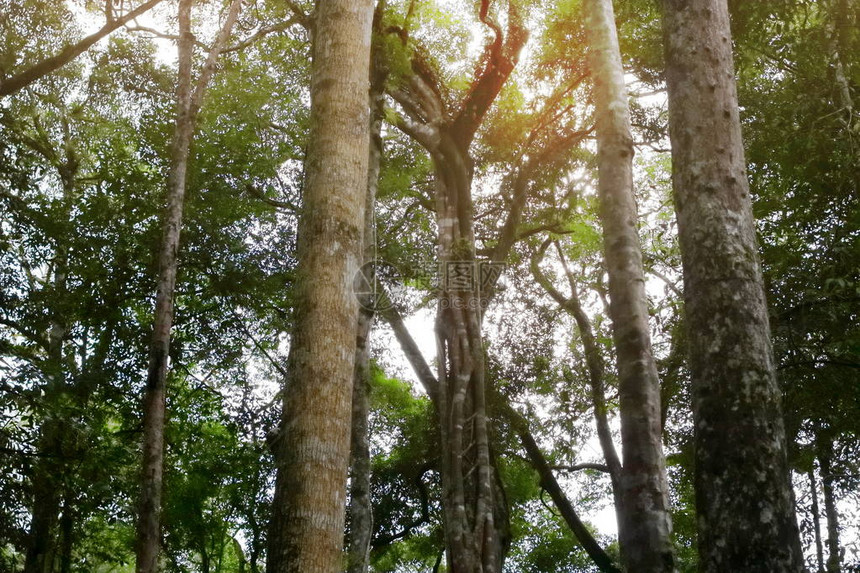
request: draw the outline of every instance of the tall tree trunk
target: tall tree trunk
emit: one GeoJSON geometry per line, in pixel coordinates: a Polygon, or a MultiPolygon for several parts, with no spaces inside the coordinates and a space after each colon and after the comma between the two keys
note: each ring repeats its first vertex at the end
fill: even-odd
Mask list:
{"type": "Polygon", "coordinates": [[[827,439],[818,439],[818,457],[823,487],[824,501],[827,530],[827,538],[826,543],[828,551],[828,557],[826,563],[826,573],[839,573],[841,569],[841,563],[839,533],[839,519],[833,485],[832,452],[832,443],[827,439]]]}
{"type": "MultiPolygon", "coordinates": [[[[352,405],[352,426],[350,468],[350,504],[348,509],[350,524],[348,540],[348,573],[364,573],[368,572],[373,525],[372,508],[370,494],[371,468],[368,427],[370,388],[369,338],[373,323],[376,300],[372,293],[368,293],[359,300],[361,306],[358,319],[352,405]]],[[[385,1],[379,1],[374,13],[373,26],[374,41],[372,47],[370,79],[370,130],[367,187],[364,221],[363,250],[363,268],[366,274],[373,274],[376,241],[374,211],[383,148],[382,125],[384,118],[384,87],[386,72],[377,36],[385,6],[385,1]]],[[[371,285],[376,277],[368,276],[371,285]]]]}
{"type": "Polygon", "coordinates": [[[490,451],[486,398],[485,361],[481,329],[482,313],[472,220],[471,187],[471,159],[465,149],[448,139],[449,148],[436,159],[437,219],[439,226],[439,259],[443,269],[442,292],[437,305],[436,331],[439,390],[437,408],[443,445],[440,466],[443,489],[443,509],[445,517],[449,567],[453,573],[500,573],[508,539],[506,515],[498,510],[504,496],[498,487],[490,451]]]}
{"type": "Polygon", "coordinates": [[[160,548],[160,531],[165,411],[165,388],[177,266],[177,255],[184,197],[187,161],[193,128],[189,115],[191,95],[191,73],[193,42],[191,31],[191,0],[180,0],[178,12],[179,34],[179,57],[176,122],[171,152],[171,162],[168,180],[167,211],[159,263],[159,274],[156,300],[154,332],[151,341],[143,411],[143,453],[141,487],[137,526],[136,573],[157,573],[160,548]]]}
{"type": "Polygon", "coordinates": [[[823,551],[820,522],[820,511],[818,501],[818,492],[817,483],[814,466],[809,469],[808,475],[810,482],[811,506],[812,517],[814,536],[814,541],[816,552],[817,571],[820,573],[825,573],[824,564],[823,551]]]}
{"type": "Polygon", "coordinates": [[[140,496],[137,528],[136,573],[154,573],[158,571],[158,558],[160,550],[160,521],[162,488],[166,383],[169,347],[178,261],[177,257],[180,235],[190,147],[202,98],[220,52],[229,37],[239,12],[241,0],[232,0],[226,20],[215,40],[192,93],[192,65],[194,37],[191,31],[191,12],[192,0],[180,0],[178,14],[180,37],[176,117],[167,187],[167,205],[160,256],[154,330],[150,345],[149,360],[143,408],[143,453],[140,496]]]}
{"type": "Polygon", "coordinates": [[[627,570],[639,572],[672,572],[674,568],[668,496],[668,486],[662,449],[660,388],[656,365],[652,354],[641,249],[637,230],[638,216],[633,187],[632,171],[633,147],[625,83],[611,0],[585,0],[584,7],[589,45],[589,61],[593,78],[598,150],[598,187],[610,297],[609,310],[612,322],[618,369],[622,452],[623,460],[621,474],[622,507],[619,516],[619,539],[623,561],[627,570]]]}
{"type": "Polygon", "coordinates": [[[506,34],[488,13],[489,1],[485,0],[480,5],[480,20],[493,31],[494,38],[488,46],[486,59],[466,95],[454,111],[447,111],[438,79],[430,67],[417,54],[412,59],[413,74],[406,85],[391,94],[408,115],[397,119],[397,127],[413,138],[429,152],[434,165],[438,246],[438,259],[442,272],[435,327],[437,347],[437,385],[431,394],[437,413],[441,439],[440,473],[443,492],[442,501],[448,568],[452,573],[500,573],[509,542],[509,527],[507,503],[496,472],[489,442],[489,419],[486,402],[485,359],[481,330],[483,303],[487,301],[486,292],[482,296],[480,271],[476,257],[471,190],[473,166],[469,148],[486,113],[514,68],[527,37],[516,3],[510,1],[506,34]]]}
{"type": "Polygon", "coordinates": [[[315,13],[311,91],[311,136],[306,164],[307,180],[299,226],[298,267],[295,288],[296,312],[288,366],[289,372],[279,435],[274,444],[277,475],[269,537],[268,573],[334,573],[341,569],[350,433],[352,384],[353,380],[358,306],[352,289],[353,279],[360,266],[368,161],[368,85],[373,5],[371,1],[320,0],[315,13]]]}
{"type": "Polygon", "coordinates": [[[350,524],[347,541],[348,551],[347,573],[367,573],[369,565],[370,547],[373,530],[373,519],[370,493],[371,467],[368,427],[371,376],[370,369],[368,341],[374,318],[373,312],[361,308],[359,314],[353,386],[352,405],[349,505],[350,524]]]}
{"type": "Polygon", "coordinates": [[[728,11],[725,0],[664,0],[664,27],[675,204],[683,266],[685,307],[689,334],[695,440],[696,490],[700,568],[704,572],[736,571],[777,573],[802,571],[802,560],[787,461],[780,389],[775,376],[768,320],[745,167],[734,76],[728,11]]]}

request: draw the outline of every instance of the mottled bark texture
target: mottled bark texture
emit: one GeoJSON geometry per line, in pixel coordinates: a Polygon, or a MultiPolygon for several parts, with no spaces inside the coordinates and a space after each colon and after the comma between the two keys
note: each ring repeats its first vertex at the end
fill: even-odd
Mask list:
{"type": "MultiPolygon", "coordinates": [[[[364,573],[368,572],[373,525],[373,519],[370,490],[371,476],[371,463],[368,426],[371,381],[369,339],[375,316],[375,301],[371,292],[359,299],[360,306],[356,338],[356,347],[352,405],[352,431],[351,438],[349,504],[348,510],[349,524],[347,540],[348,554],[347,573],[364,573]]],[[[372,274],[376,248],[374,209],[383,150],[382,125],[384,118],[384,86],[386,73],[381,46],[377,39],[385,2],[379,1],[374,14],[373,25],[374,41],[372,45],[369,104],[370,108],[370,123],[368,169],[363,241],[363,269],[372,274]]],[[[368,277],[372,283],[374,277],[368,277]]]]}
{"type": "Polygon", "coordinates": [[[417,54],[413,57],[411,77],[405,85],[391,94],[407,115],[398,118],[397,126],[427,150],[434,164],[438,238],[437,251],[442,273],[435,328],[437,344],[437,386],[431,395],[437,412],[441,438],[440,470],[443,493],[442,501],[448,568],[452,573],[500,573],[509,542],[508,509],[491,453],[486,399],[485,358],[481,332],[482,296],[476,274],[476,256],[471,189],[473,169],[469,148],[487,112],[514,68],[527,37],[516,2],[508,3],[507,29],[503,30],[489,12],[489,1],[484,0],[479,7],[479,18],[492,32],[483,63],[463,100],[452,106],[442,97],[443,87],[433,71],[417,54]],[[456,282],[456,272],[463,272],[468,280],[456,282]]]}
{"type": "Polygon", "coordinates": [[[140,495],[136,536],[136,573],[153,573],[158,571],[158,560],[160,549],[160,524],[164,447],[165,401],[169,346],[173,315],[173,303],[178,263],[178,252],[190,147],[196,123],[196,119],[206,86],[214,71],[215,63],[238,17],[241,1],[233,0],[224,23],[212,47],[195,86],[192,91],[192,66],[194,39],[191,30],[191,0],[181,0],[178,9],[178,20],[180,33],[176,117],[167,187],[167,203],[159,263],[154,328],[150,346],[149,360],[143,404],[143,451],[140,495]]]}
{"type": "Polygon", "coordinates": [[[344,569],[342,550],[350,442],[351,411],[358,305],[352,289],[353,279],[360,266],[368,170],[368,86],[373,5],[371,1],[321,0],[316,6],[313,38],[311,86],[311,127],[306,168],[307,178],[299,224],[298,267],[294,288],[296,305],[280,433],[273,444],[277,470],[267,561],[268,573],[335,573],[344,569]]]}
{"type": "Polygon", "coordinates": [[[674,570],[667,482],[661,439],[661,409],[659,380],[651,346],[641,249],[637,229],[638,214],[633,189],[632,169],[633,149],[626,89],[611,0],[585,0],[583,4],[589,45],[588,60],[594,85],[594,98],[598,152],[598,187],[610,300],[609,307],[617,360],[622,447],[621,494],[622,502],[619,513],[619,540],[623,562],[627,571],[646,572],[670,572],[674,570]]]}
{"type": "Polygon", "coordinates": [[[743,152],[733,66],[729,19],[725,0],[664,0],[664,29],[673,167],[673,188],[683,266],[685,309],[689,334],[695,440],[695,480],[700,566],[703,572],[797,572],[803,569],[786,454],[780,390],[775,376],[769,328],[743,152]]]}

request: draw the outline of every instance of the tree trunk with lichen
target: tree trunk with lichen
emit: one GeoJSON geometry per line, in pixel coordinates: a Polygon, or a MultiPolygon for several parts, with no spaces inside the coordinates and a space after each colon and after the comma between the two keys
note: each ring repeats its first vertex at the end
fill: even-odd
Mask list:
{"type": "Polygon", "coordinates": [[[617,357],[622,449],[622,463],[620,479],[621,505],[617,510],[622,561],[629,572],[672,572],[674,568],[667,480],[661,440],[661,409],[659,380],[651,346],[641,249],[637,228],[638,216],[633,187],[632,169],[633,147],[625,83],[611,0],[586,0],[583,5],[589,46],[589,62],[593,78],[598,154],[598,189],[610,299],[609,308],[617,357]]]}
{"type": "Polygon", "coordinates": [[[734,76],[729,19],[726,0],[663,0],[663,11],[674,193],[684,277],[685,309],[689,334],[695,440],[695,482],[700,563],[702,572],[797,573],[803,568],[786,453],[786,441],[781,410],[781,392],[775,376],[768,319],[746,174],[734,76]]]}
{"type": "Polygon", "coordinates": [[[277,470],[267,561],[268,573],[331,573],[342,570],[345,512],[358,304],[353,291],[353,280],[360,267],[368,169],[368,86],[373,5],[370,1],[322,0],[316,7],[312,54],[311,91],[311,128],[306,166],[307,178],[299,224],[298,265],[295,287],[295,314],[280,432],[273,445],[277,470]]]}

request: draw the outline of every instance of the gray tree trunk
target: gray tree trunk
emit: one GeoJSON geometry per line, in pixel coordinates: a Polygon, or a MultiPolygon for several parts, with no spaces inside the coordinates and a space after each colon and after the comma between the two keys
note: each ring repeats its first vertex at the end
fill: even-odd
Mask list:
{"type": "Polygon", "coordinates": [[[674,568],[666,472],[662,448],[660,387],[656,365],[652,354],[641,250],[637,229],[638,216],[633,187],[632,170],[633,148],[625,83],[611,0],[587,0],[583,3],[589,47],[589,61],[593,77],[598,151],[600,214],[604,238],[604,254],[608,272],[610,300],[609,309],[612,322],[618,369],[622,450],[621,489],[622,504],[619,510],[619,537],[622,559],[627,570],[639,572],[672,572],[674,568]]]}
{"type": "MultiPolygon", "coordinates": [[[[348,510],[350,525],[348,533],[348,573],[364,573],[368,572],[373,525],[373,519],[370,492],[371,470],[368,424],[370,389],[369,339],[375,316],[375,300],[370,292],[361,301],[357,328],[352,407],[352,425],[350,467],[350,504],[348,510]]],[[[367,188],[364,220],[363,261],[367,270],[372,271],[375,255],[376,236],[374,215],[376,194],[383,151],[382,124],[384,117],[384,86],[386,75],[380,46],[375,42],[372,48],[370,87],[370,131],[367,188]]],[[[375,11],[373,23],[374,33],[378,33],[385,2],[380,2],[375,11]]]]}
{"type": "Polygon", "coordinates": [[[335,573],[343,569],[344,520],[349,459],[351,412],[358,306],[353,290],[353,279],[360,266],[368,170],[368,86],[373,5],[371,1],[321,0],[316,6],[311,87],[311,129],[306,169],[307,177],[299,226],[298,267],[295,285],[296,309],[280,433],[273,445],[277,468],[267,563],[268,573],[335,573]]]}
{"type": "Polygon", "coordinates": [[[194,38],[191,32],[191,0],[180,0],[178,18],[180,35],[176,119],[171,151],[171,162],[168,176],[167,205],[160,256],[154,330],[151,341],[146,385],[143,403],[143,453],[140,495],[136,536],[136,573],[154,573],[158,571],[158,560],[160,549],[160,520],[162,489],[166,383],[169,347],[173,316],[173,302],[178,262],[178,252],[190,147],[202,98],[220,52],[229,37],[239,12],[241,0],[233,0],[226,19],[211,49],[195,87],[192,92],[192,65],[194,38]]]}
{"type": "Polygon", "coordinates": [[[775,376],[768,320],[746,173],[734,76],[729,18],[725,0],[664,0],[664,27],[675,204],[683,266],[685,307],[689,336],[695,435],[696,491],[700,568],[702,572],[795,573],[803,569],[787,461],[780,389],[775,376]]]}
{"type": "Polygon", "coordinates": [[[822,480],[827,532],[826,544],[828,551],[828,557],[826,563],[826,573],[839,573],[841,569],[841,563],[839,533],[839,518],[833,485],[832,450],[832,443],[827,439],[819,438],[818,449],[818,457],[822,480]]]}
{"type": "Polygon", "coordinates": [[[808,473],[810,483],[811,505],[812,518],[814,535],[814,542],[816,550],[816,560],[818,573],[825,573],[824,565],[823,550],[820,523],[820,511],[818,501],[818,490],[814,467],[811,467],[808,473]]]}

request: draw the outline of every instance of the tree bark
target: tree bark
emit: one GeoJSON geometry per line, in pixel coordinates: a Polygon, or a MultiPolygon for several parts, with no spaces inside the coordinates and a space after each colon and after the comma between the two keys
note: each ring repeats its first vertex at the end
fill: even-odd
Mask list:
{"type": "Polygon", "coordinates": [[[728,11],[725,0],[664,0],[664,43],[666,55],[674,194],[683,267],[685,308],[688,324],[695,438],[695,479],[700,565],[702,572],[744,571],[777,573],[802,571],[802,560],[787,461],[780,389],[775,376],[768,319],[746,174],[734,76],[728,11]]]}
{"type": "Polygon", "coordinates": [[[159,270],[154,329],[151,341],[143,410],[143,455],[137,531],[136,573],[154,573],[158,571],[158,558],[160,550],[160,520],[162,489],[166,383],[169,346],[173,315],[173,303],[178,263],[177,257],[180,235],[190,147],[202,98],[220,52],[229,37],[239,12],[241,0],[232,0],[226,19],[215,41],[192,93],[192,63],[194,40],[191,30],[191,0],[180,0],[178,15],[180,37],[176,117],[167,187],[167,205],[159,263],[159,270]]]}
{"type": "Polygon", "coordinates": [[[334,573],[341,569],[350,433],[352,384],[354,368],[358,304],[353,292],[353,279],[360,266],[368,171],[368,86],[373,5],[370,1],[321,0],[316,7],[311,87],[311,133],[306,165],[307,181],[299,225],[298,266],[295,286],[296,310],[280,433],[274,445],[277,475],[269,537],[268,573],[334,573]]]}
{"type": "MultiPolygon", "coordinates": [[[[348,548],[347,573],[364,573],[368,572],[373,526],[373,516],[370,493],[371,467],[368,427],[371,376],[370,369],[369,339],[375,316],[375,301],[369,292],[364,298],[359,300],[361,307],[358,318],[352,404],[352,426],[350,464],[350,501],[348,512],[350,523],[347,542],[348,548]]],[[[363,268],[369,272],[374,269],[376,240],[374,212],[376,195],[383,151],[382,124],[384,117],[384,86],[386,74],[379,43],[374,41],[371,49],[370,94],[370,129],[366,202],[365,206],[363,244],[363,268]]],[[[377,4],[373,21],[373,34],[378,35],[385,4],[382,0],[377,4]]],[[[372,283],[375,277],[368,277],[372,283]]]]}
{"type": "Polygon", "coordinates": [[[480,20],[493,31],[494,36],[487,48],[485,62],[457,109],[449,111],[434,73],[417,55],[412,60],[413,73],[405,87],[391,94],[408,115],[398,118],[397,126],[429,151],[434,167],[438,238],[437,251],[442,273],[435,328],[437,347],[437,383],[432,394],[439,422],[442,452],[440,466],[443,495],[442,500],[448,567],[452,573],[500,573],[509,542],[507,505],[495,469],[489,442],[489,426],[486,401],[485,360],[481,328],[483,303],[478,273],[472,217],[472,160],[468,150],[487,112],[515,66],[527,36],[516,3],[510,2],[506,34],[488,14],[489,3],[485,0],[480,7],[480,20]]]}
{"type": "Polygon", "coordinates": [[[841,569],[841,563],[839,533],[839,519],[833,485],[832,452],[832,444],[829,440],[819,438],[817,443],[819,465],[821,473],[827,530],[827,536],[826,543],[828,551],[828,557],[826,563],[826,573],[839,573],[841,569]]]}
{"type": "Polygon", "coordinates": [[[348,510],[350,519],[347,542],[348,550],[347,573],[367,573],[369,565],[370,546],[373,530],[373,522],[370,492],[371,468],[368,427],[370,391],[369,337],[374,318],[373,313],[363,309],[359,312],[356,341],[356,353],[353,385],[352,404],[349,504],[348,510]]]}
{"type": "Polygon", "coordinates": [[[811,507],[816,555],[817,569],[818,573],[825,573],[820,522],[820,511],[818,501],[818,490],[814,467],[811,467],[808,473],[810,483],[811,507]]]}
{"type": "Polygon", "coordinates": [[[621,484],[622,502],[619,515],[619,541],[626,570],[641,572],[672,572],[674,568],[666,470],[662,451],[660,385],[651,346],[641,249],[637,228],[638,216],[633,187],[632,169],[633,147],[624,75],[611,0],[587,0],[583,3],[589,46],[588,58],[594,82],[594,98],[598,152],[598,187],[610,297],[609,311],[612,322],[618,369],[622,452],[621,484]]]}

